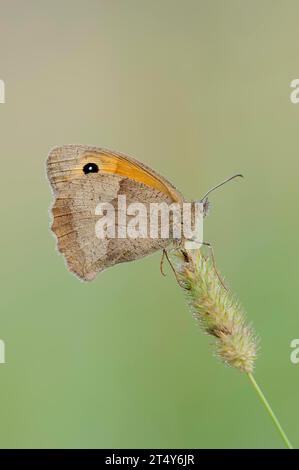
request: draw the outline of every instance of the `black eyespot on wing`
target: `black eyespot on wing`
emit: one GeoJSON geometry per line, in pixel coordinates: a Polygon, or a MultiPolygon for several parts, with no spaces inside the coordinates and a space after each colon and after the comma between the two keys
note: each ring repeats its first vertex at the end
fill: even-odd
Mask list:
{"type": "Polygon", "coordinates": [[[85,174],[92,173],[97,173],[99,170],[99,166],[94,163],[88,163],[83,166],[83,171],[85,174]]]}

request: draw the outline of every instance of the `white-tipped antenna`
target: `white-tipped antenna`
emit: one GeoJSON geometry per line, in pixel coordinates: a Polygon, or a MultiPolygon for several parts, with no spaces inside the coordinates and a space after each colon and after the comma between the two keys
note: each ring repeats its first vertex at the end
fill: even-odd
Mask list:
{"type": "Polygon", "coordinates": [[[222,186],[228,182],[238,177],[242,177],[243,179],[243,175],[241,174],[236,174],[228,178],[222,182],[212,188],[202,197],[201,201],[204,201],[210,193],[222,186]]]}

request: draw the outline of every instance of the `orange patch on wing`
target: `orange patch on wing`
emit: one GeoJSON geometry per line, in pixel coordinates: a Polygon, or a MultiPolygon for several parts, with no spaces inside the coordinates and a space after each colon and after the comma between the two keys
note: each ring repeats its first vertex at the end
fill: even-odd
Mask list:
{"type": "Polygon", "coordinates": [[[165,181],[141,166],[122,155],[106,153],[88,153],[83,156],[84,163],[93,162],[97,164],[101,173],[114,174],[122,177],[126,177],[151,187],[167,195],[175,202],[180,202],[182,198],[181,198],[180,194],[165,181]]]}

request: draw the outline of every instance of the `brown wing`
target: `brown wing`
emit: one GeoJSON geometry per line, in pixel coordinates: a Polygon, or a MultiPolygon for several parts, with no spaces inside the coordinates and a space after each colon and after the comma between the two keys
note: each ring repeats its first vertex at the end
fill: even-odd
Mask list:
{"type": "Polygon", "coordinates": [[[119,194],[126,195],[128,205],[132,202],[142,202],[148,209],[150,202],[179,202],[183,200],[179,192],[168,182],[144,165],[129,157],[93,147],[70,145],[56,148],[50,152],[47,162],[47,174],[53,190],[55,201],[52,209],[53,221],[51,227],[57,238],[58,249],[65,257],[68,268],[83,280],[92,280],[97,273],[115,264],[140,258],[160,249],[171,243],[169,239],[129,238],[97,239],[95,231],[95,226],[99,218],[96,214],[96,208],[99,202],[107,202],[117,208],[117,198],[119,194]],[[88,164],[96,164],[99,169],[97,173],[84,173],[83,168],[88,164]]]}

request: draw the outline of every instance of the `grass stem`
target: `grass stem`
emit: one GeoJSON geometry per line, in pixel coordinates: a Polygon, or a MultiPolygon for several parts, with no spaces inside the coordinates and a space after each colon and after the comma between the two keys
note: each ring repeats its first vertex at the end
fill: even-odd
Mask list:
{"type": "Polygon", "coordinates": [[[248,377],[259,397],[269,414],[274,424],[288,449],[293,449],[293,447],[289,440],[280,423],[278,419],[274,413],[271,407],[263,393],[252,374],[253,373],[247,373],[248,377]]]}

